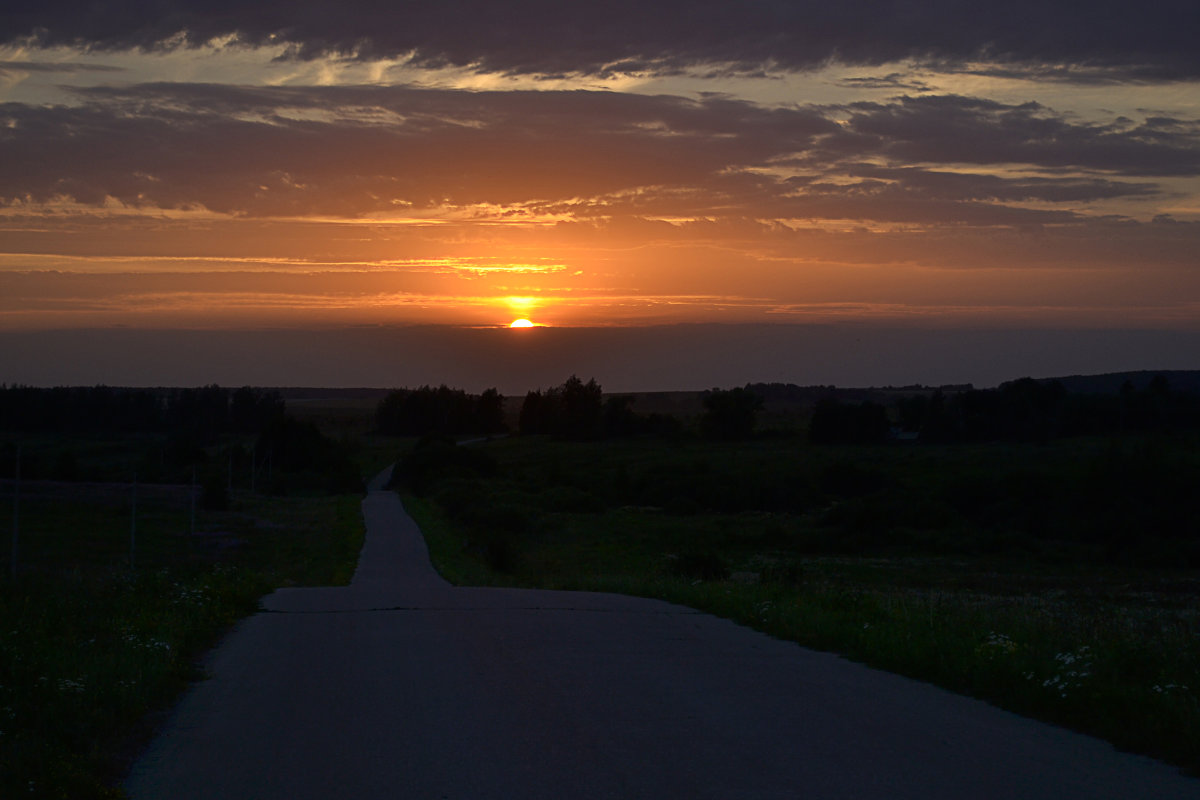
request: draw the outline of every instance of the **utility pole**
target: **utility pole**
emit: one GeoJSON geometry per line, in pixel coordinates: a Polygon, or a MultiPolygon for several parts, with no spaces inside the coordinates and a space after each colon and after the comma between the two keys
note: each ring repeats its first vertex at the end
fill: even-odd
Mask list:
{"type": "Polygon", "coordinates": [[[137,477],[136,470],[133,474],[133,480],[131,498],[131,521],[130,544],[130,566],[131,572],[135,567],[136,537],[137,503],[137,477]]]}
{"type": "Polygon", "coordinates": [[[190,495],[190,534],[194,536],[195,532],[196,493],[196,467],[193,465],[192,473],[192,477],[190,495]]]}
{"type": "Polygon", "coordinates": [[[19,513],[21,470],[21,445],[17,443],[13,504],[13,524],[11,550],[11,576],[15,581],[18,571],[19,513]]]}

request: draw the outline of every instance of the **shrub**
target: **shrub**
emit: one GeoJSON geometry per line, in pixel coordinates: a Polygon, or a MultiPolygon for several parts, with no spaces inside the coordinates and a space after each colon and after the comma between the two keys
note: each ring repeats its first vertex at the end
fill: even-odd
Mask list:
{"type": "Polygon", "coordinates": [[[731,572],[728,564],[722,556],[713,550],[696,550],[685,552],[681,554],[669,557],[669,572],[679,577],[707,581],[727,579],[731,572]]]}

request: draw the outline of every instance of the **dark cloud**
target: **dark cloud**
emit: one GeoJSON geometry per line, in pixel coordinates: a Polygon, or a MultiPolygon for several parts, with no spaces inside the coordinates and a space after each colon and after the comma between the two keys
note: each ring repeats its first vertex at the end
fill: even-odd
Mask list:
{"type": "Polygon", "coordinates": [[[1075,64],[1029,62],[1014,64],[992,64],[982,65],[943,60],[934,60],[921,63],[920,68],[943,73],[953,73],[1043,83],[1048,82],[1092,86],[1165,83],[1193,79],[1195,75],[1181,72],[1166,64],[1146,63],[1131,65],[1119,65],[1099,63],[1075,64]]]}
{"type": "Polygon", "coordinates": [[[906,97],[890,103],[858,103],[847,106],[848,118],[843,135],[828,140],[826,157],[873,151],[901,163],[1026,164],[1049,169],[1091,169],[1130,175],[1157,176],[1188,176],[1200,174],[1200,123],[1155,116],[1139,123],[1120,117],[1107,125],[1073,121],[1035,102],[1016,105],[969,97],[941,95],[924,97],[906,97]]]}
{"type": "Polygon", "coordinates": [[[622,69],[668,71],[725,63],[751,69],[767,65],[806,69],[836,58],[852,63],[877,64],[904,57],[957,60],[982,58],[1003,63],[1064,64],[1150,68],[1162,76],[1200,76],[1200,49],[1195,46],[1195,31],[1200,29],[1200,7],[1192,0],[1160,0],[1151,4],[1133,4],[1123,0],[1011,0],[1005,3],[966,3],[959,0],[820,2],[816,0],[734,3],[723,0],[614,0],[600,5],[542,1],[448,0],[437,3],[398,3],[391,0],[265,0],[251,3],[226,0],[170,0],[97,3],[88,0],[18,1],[7,4],[0,22],[0,42],[32,38],[44,44],[68,44],[105,49],[164,47],[167,42],[198,44],[229,34],[246,44],[289,43],[298,58],[333,52],[372,56],[414,55],[422,63],[468,65],[518,72],[601,73],[619,63],[622,69]]]}
{"type": "Polygon", "coordinates": [[[1096,178],[1064,177],[1027,177],[1013,178],[985,174],[939,171],[910,167],[898,168],[858,165],[847,168],[847,175],[872,182],[867,185],[879,192],[902,192],[907,196],[942,200],[1018,202],[1029,201],[1058,202],[1086,202],[1123,197],[1149,197],[1160,193],[1152,183],[1135,183],[1096,178]]]}
{"type": "Polygon", "coordinates": [[[248,216],[345,216],[486,204],[509,207],[509,213],[567,213],[582,217],[642,216],[768,219],[819,218],[929,223],[1019,225],[1078,221],[1080,211],[1019,206],[1031,202],[1074,204],[1161,194],[1146,177],[1200,173],[1200,124],[1155,116],[1138,123],[1122,118],[1103,125],[1073,121],[1037,104],[1011,105],[971,98],[942,96],[833,107],[766,107],[717,95],[694,99],[587,91],[466,91],[374,86],[292,88],[150,83],[126,88],[79,89],[80,106],[0,105],[0,192],[5,200],[71,198],[93,205],[111,197],[133,206],[176,208],[196,207],[248,216]],[[983,166],[1014,164],[1043,171],[1034,177],[987,173],[983,166]],[[976,164],[972,171],[937,169],[937,164],[976,164]],[[1118,181],[1111,173],[1144,178],[1118,181]]]}
{"type": "Polygon", "coordinates": [[[780,153],[803,150],[836,127],[815,110],[765,108],[717,97],[697,101],[599,92],[467,92],[381,88],[289,90],[182,85],[84,92],[93,102],[81,107],[42,108],[15,104],[0,107],[0,140],[8,156],[0,165],[0,183],[7,196],[45,200],[61,194],[94,204],[109,195],[128,203],[178,207],[196,203],[218,211],[260,214],[355,214],[396,208],[481,203],[506,204],[608,194],[643,186],[700,184],[730,166],[762,165],[780,153]]]}
{"type": "Polygon", "coordinates": [[[123,68],[109,65],[65,62],[13,61],[0,61],[0,75],[26,72],[55,73],[106,72],[106,73],[123,72],[123,68]]]}
{"type": "Polygon", "coordinates": [[[933,90],[927,84],[908,75],[901,73],[895,72],[882,76],[870,76],[845,78],[837,81],[838,85],[846,88],[855,89],[890,90],[924,92],[933,90]]]}

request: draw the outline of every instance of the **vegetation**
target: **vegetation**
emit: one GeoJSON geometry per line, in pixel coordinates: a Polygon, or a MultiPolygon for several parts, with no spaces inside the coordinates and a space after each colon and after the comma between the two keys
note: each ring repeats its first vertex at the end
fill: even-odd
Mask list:
{"type": "Polygon", "coordinates": [[[597,382],[573,377],[560,386],[529,393],[519,409],[520,436],[462,447],[450,435],[483,436],[504,430],[504,398],[449,389],[344,392],[322,404],[284,408],[280,393],[255,389],[37,389],[0,386],[0,518],[20,519],[18,546],[0,561],[0,796],[116,797],[115,784],[164,709],[196,673],[196,658],[265,592],[279,585],[346,582],[363,537],[356,495],[363,481],[395,458],[398,435],[422,435],[405,449],[396,474],[442,573],[457,582],[606,590],[660,597],[722,614],[771,633],[951,687],[1200,770],[1200,514],[1190,497],[1200,478],[1200,404],[1153,377],[1110,394],[1082,394],[1028,379],[982,393],[967,387],[878,391],[762,385],[696,394],[691,418],[658,397],[671,414],[639,414],[629,396],[604,396],[597,382]],[[897,430],[919,435],[921,444],[896,444],[897,430]]]}
{"type": "Polygon", "coordinates": [[[459,582],[616,591],[662,598],[721,614],[770,633],[984,698],[1007,708],[1093,733],[1123,746],[1200,770],[1200,572],[1200,515],[1187,494],[1200,478],[1198,439],[1139,434],[1116,438],[1079,438],[1048,445],[1005,443],[964,445],[817,446],[800,437],[759,438],[741,443],[677,437],[668,448],[653,437],[581,443],[530,436],[453,449],[445,442],[436,460],[418,447],[403,458],[405,490],[440,571],[459,582]]]}
{"type": "Polygon", "coordinates": [[[443,385],[435,389],[428,385],[414,390],[404,389],[391,391],[379,404],[376,411],[376,426],[379,433],[387,435],[411,435],[465,433],[488,435],[505,431],[503,399],[495,388],[489,389],[477,396],[443,385]]]}
{"type": "Polygon", "coordinates": [[[763,407],[763,399],[747,388],[736,388],[729,390],[714,389],[704,394],[703,401],[705,411],[700,421],[701,429],[708,437],[729,440],[749,438],[753,433],[756,415],[763,407]]]}
{"type": "MultiPolygon", "coordinates": [[[[130,568],[131,490],[127,487],[25,486],[20,501],[20,571],[13,581],[6,558],[0,588],[0,797],[120,797],[116,786],[136,752],[153,731],[154,712],[165,710],[189,681],[198,677],[196,659],[236,620],[253,611],[260,596],[279,585],[345,583],[351,575],[363,537],[358,495],[275,498],[236,493],[226,511],[198,510],[195,533],[190,533],[190,504],[186,495],[141,488],[137,508],[136,548],[130,568]]],[[[0,512],[12,519],[11,498],[5,497],[0,512]]]]}
{"type": "Polygon", "coordinates": [[[197,659],[233,622],[253,611],[260,596],[280,585],[346,583],[352,574],[363,533],[359,506],[362,477],[351,456],[366,466],[378,466],[375,450],[326,439],[311,423],[290,419],[273,393],[244,390],[37,390],[18,387],[0,391],[8,442],[0,447],[0,475],[7,474],[0,496],[0,518],[11,520],[17,534],[0,556],[0,797],[120,797],[117,784],[163,712],[197,673],[197,659]]]}
{"type": "Polygon", "coordinates": [[[131,389],[104,387],[44,389],[16,386],[0,388],[0,431],[7,432],[0,448],[0,478],[16,477],[18,461],[22,478],[97,482],[190,483],[194,478],[210,485],[238,483],[275,494],[316,491],[361,491],[362,484],[350,442],[328,439],[313,423],[289,417],[279,393],[246,387],[233,391],[216,386],[189,389],[131,389]]]}

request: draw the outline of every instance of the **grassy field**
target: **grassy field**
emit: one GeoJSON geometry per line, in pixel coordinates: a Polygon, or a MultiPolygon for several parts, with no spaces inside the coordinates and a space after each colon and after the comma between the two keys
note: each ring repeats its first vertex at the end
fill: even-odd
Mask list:
{"type": "MultiPolygon", "coordinates": [[[[1070,440],[1047,446],[813,447],[785,433],[741,443],[709,443],[693,437],[570,443],[519,436],[466,447],[436,446],[419,449],[371,433],[367,404],[311,405],[303,413],[334,431],[368,477],[406,450],[407,505],[422,526],[438,569],[456,583],[604,590],[664,598],[723,615],[766,632],[947,686],[1026,714],[1064,724],[1200,771],[1200,549],[1190,492],[1200,481],[1200,448],[1190,439],[1070,440]]],[[[163,445],[152,438],[71,440],[26,438],[48,474],[73,473],[75,482],[22,482],[17,579],[11,579],[7,535],[0,558],[0,797],[120,797],[117,782],[164,712],[197,672],[198,657],[275,586],[345,583],[363,539],[358,496],[266,496],[248,491],[249,477],[234,470],[231,504],[222,511],[195,505],[188,484],[138,485],[134,528],[134,487],[122,477],[152,464],[163,445]]],[[[0,483],[0,520],[13,520],[13,483],[0,483]]]]}
{"type": "Polygon", "coordinates": [[[405,457],[406,503],[427,537],[436,567],[454,582],[613,591],[661,598],[717,613],[769,633],[970,694],[1015,711],[1071,727],[1200,772],[1200,570],[1196,570],[1196,511],[1184,498],[1198,476],[1193,442],[1075,440],[1044,446],[819,448],[790,437],[722,445],[685,438],[678,441],[557,442],[527,437],[502,440],[455,454],[434,446],[405,457]]]}
{"type": "MultiPolygon", "coordinates": [[[[255,610],[258,597],[278,586],[346,583],[352,574],[363,533],[358,495],[270,497],[235,491],[228,509],[216,511],[197,505],[194,518],[189,486],[138,486],[134,527],[134,488],[129,484],[85,483],[23,482],[19,502],[18,575],[10,577],[10,527],[5,527],[0,594],[0,797],[94,798],[122,796],[117,784],[162,715],[190,680],[198,679],[197,659],[237,620],[255,610]]],[[[0,520],[13,521],[13,483],[1,487],[0,520]]]]}

